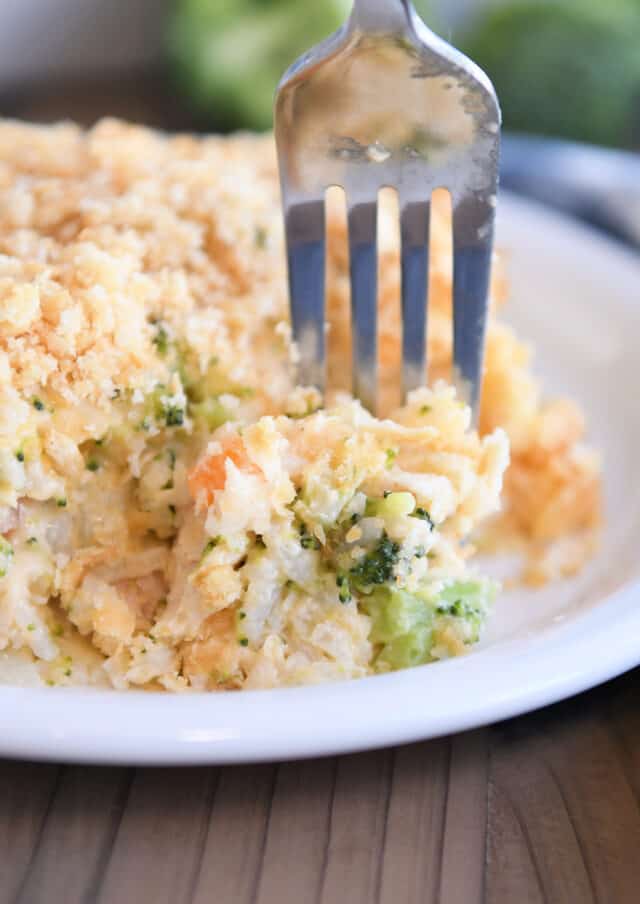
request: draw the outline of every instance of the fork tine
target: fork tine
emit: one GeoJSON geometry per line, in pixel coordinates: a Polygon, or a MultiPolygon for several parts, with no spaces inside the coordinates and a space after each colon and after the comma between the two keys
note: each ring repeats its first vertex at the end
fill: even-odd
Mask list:
{"type": "Polygon", "coordinates": [[[348,222],[350,265],[353,362],[353,392],[371,412],[375,413],[377,393],[377,201],[348,205],[348,222]]]}
{"type": "Polygon", "coordinates": [[[400,214],[401,230],[401,249],[402,318],[403,322],[402,339],[402,377],[404,394],[425,383],[426,369],[426,337],[428,294],[428,255],[430,212],[430,200],[402,205],[400,214]]]}
{"type": "Polygon", "coordinates": [[[454,317],[454,376],[460,380],[472,410],[473,424],[477,423],[482,374],[485,330],[488,301],[493,239],[494,206],[488,199],[475,198],[455,206],[453,216],[453,295],[454,317]]]}
{"type": "Polygon", "coordinates": [[[323,199],[289,206],[285,218],[291,313],[293,333],[300,352],[299,380],[304,385],[315,385],[323,392],[325,380],[325,205],[323,199]]]}

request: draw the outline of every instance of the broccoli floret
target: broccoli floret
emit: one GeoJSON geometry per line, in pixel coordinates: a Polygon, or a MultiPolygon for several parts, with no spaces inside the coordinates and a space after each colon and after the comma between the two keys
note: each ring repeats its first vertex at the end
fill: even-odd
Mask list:
{"type": "Polygon", "coordinates": [[[399,559],[400,545],[389,538],[387,534],[383,533],[382,537],[375,549],[368,553],[354,566],[349,571],[351,582],[359,589],[365,589],[374,585],[386,584],[393,576],[394,569],[399,559]]]}
{"type": "Polygon", "coordinates": [[[457,581],[451,584],[440,593],[436,613],[441,616],[446,616],[456,619],[461,619],[469,625],[471,630],[470,642],[475,642],[479,638],[479,633],[495,593],[495,586],[492,582],[475,580],[465,582],[457,581]]]}
{"type": "Polygon", "coordinates": [[[167,330],[160,320],[153,324],[155,332],[152,341],[158,352],[161,357],[165,357],[168,354],[170,338],[167,330]]]}
{"type": "Polygon", "coordinates": [[[413,513],[413,516],[417,518],[426,521],[432,531],[436,527],[428,511],[422,507],[417,507],[413,513]]]}
{"type": "Polygon", "coordinates": [[[360,606],[370,616],[372,624],[370,635],[371,642],[379,647],[375,662],[378,669],[397,669],[410,667],[431,661],[433,647],[437,643],[438,631],[451,622],[461,627],[465,645],[476,642],[492,601],[495,591],[495,585],[487,580],[478,579],[465,582],[454,582],[439,593],[434,593],[429,585],[414,593],[386,586],[375,588],[371,594],[361,597],[360,606]]]}
{"type": "Polygon", "coordinates": [[[321,3],[293,3],[287,0],[179,0],[175,4],[169,31],[169,53],[176,75],[196,107],[215,118],[217,124],[263,129],[271,127],[274,90],[284,71],[297,57],[340,26],[349,14],[350,0],[325,0],[321,3]]]}
{"type": "Polygon", "coordinates": [[[12,562],[14,553],[12,545],[5,538],[0,536],[0,577],[4,577],[7,573],[12,562]]]}
{"type": "Polygon", "coordinates": [[[268,233],[266,228],[262,226],[256,226],[254,230],[254,244],[257,248],[263,249],[267,246],[268,233]]]}
{"type": "Polygon", "coordinates": [[[414,511],[416,503],[414,497],[411,493],[404,491],[395,492],[385,491],[382,498],[368,498],[366,508],[366,514],[378,517],[385,519],[390,518],[399,518],[410,514],[414,511]]]}
{"type": "Polygon", "coordinates": [[[341,603],[346,603],[351,601],[352,597],[348,576],[339,573],[336,577],[336,582],[339,592],[339,599],[341,603]]]}
{"type": "Polygon", "coordinates": [[[372,621],[370,637],[371,642],[379,647],[375,662],[377,669],[398,669],[418,665],[429,661],[431,649],[433,645],[433,607],[422,598],[405,591],[384,587],[375,589],[371,595],[363,598],[361,605],[372,621]]]}
{"type": "Polygon", "coordinates": [[[213,431],[230,419],[230,414],[224,406],[217,398],[213,397],[190,405],[189,412],[193,419],[199,424],[203,424],[208,430],[213,431]]]}
{"type": "MultiPolygon", "coordinates": [[[[261,130],[272,126],[273,96],[278,82],[285,70],[296,58],[337,29],[346,21],[352,6],[351,0],[326,0],[302,3],[291,0],[173,0],[168,35],[169,58],[175,76],[196,110],[217,126],[243,127],[261,130]]],[[[434,25],[433,0],[416,0],[415,5],[418,12],[434,25]]]]}
{"type": "Polygon", "coordinates": [[[208,540],[203,549],[201,557],[201,560],[204,560],[208,555],[220,542],[221,538],[219,537],[215,537],[208,540]]]}
{"type": "Polygon", "coordinates": [[[179,398],[168,395],[168,389],[166,385],[161,383],[148,395],[145,406],[145,415],[139,425],[140,430],[149,430],[152,424],[151,417],[158,423],[162,423],[168,427],[179,427],[184,425],[186,413],[184,405],[179,398]]]}
{"type": "Polygon", "coordinates": [[[637,0],[611,0],[607,3],[582,0],[521,0],[492,5],[469,34],[462,49],[484,68],[495,84],[507,128],[554,135],[602,144],[632,145],[639,135],[638,98],[640,94],[640,21],[637,0]]]}
{"type": "Polygon", "coordinates": [[[165,410],[165,420],[166,426],[173,427],[182,426],[184,423],[184,409],[177,405],[169,404],[165,410]]]}
{"type": "Polygon", "coordinates": [[[300,545],[305,549],[310,549],[319,550],[321,545],[317,538],[312,534],[309,531],[306,525],[302,523],[299,528],[300,540],[300,545]]]}

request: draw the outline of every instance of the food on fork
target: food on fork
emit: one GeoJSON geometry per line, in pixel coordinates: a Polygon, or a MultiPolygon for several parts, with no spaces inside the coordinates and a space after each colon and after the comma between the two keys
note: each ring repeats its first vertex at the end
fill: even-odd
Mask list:
{"type": "MultiPolygon", "coordinates": [[[[329,217],[330,387],[327,398],[295,383],[295,348],[291,343],[275,157],[271,137],[173,138],[107,120],[86,134],[72,125],[37,127],[11,122],[0,123],[0,572],[0,681],[18,683],[207,690],[275,686],[362,675],[419,664],[464,652],[477,640],[497,586],[472,565],[473,544],[499,508],[501,484],[509,536],[531,539],[540,555],[535,578],[551,563],[561,571],[576,565],[576,538],[589,537],[598,520],[598,458],[582,445],[583,423],[569,401],[542,402],[525,350],[493,311],[489,331],[481,435],[469,430],[469,412],[445,383],[452,350],[445,214],[436,209],[429,344],[432,387],[417,390],[401,408],[392,396],[399,345],[398,248],[391,207],[383,208],[381,228],[381,342],[384,417],[374,418],[342,390],[348,378],[347,279],[343,217],[334,209],[329,217]],[[549,559],[550,541],[571,539],[573,559],[549,559]]],[[[505,292],[499,265],[492,285],[495,309],[505,292]]]]}

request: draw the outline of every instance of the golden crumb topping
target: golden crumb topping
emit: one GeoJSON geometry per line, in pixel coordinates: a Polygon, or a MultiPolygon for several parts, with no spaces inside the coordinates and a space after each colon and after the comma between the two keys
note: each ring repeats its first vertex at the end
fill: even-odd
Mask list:
{"type": "Polygon", "coordinates": [[[499,257],[495,258],[480,438],[469,427],[469,413],[446,385],[451,365],[451,248],[447,197],[439,193],[432,206],[429,350],[429,384],[399,409],[400,309],[399,242],[394,197],[384,196],[379,216],[379,287],[382,412],[389,420],[374,419],[343,393],[350,386],[349,274],[344,205],[338,192],[330,193],[328,208],[329,389],[325,401],[315,389],[296,385],[275,152],[271,136],[172,137],[109,119],[87,132],[69,124],[44,127],[0,121],[0,650],[12,651],[37,682],[180,688],[259,687],[365,674],[457,654],[477,640],[493,591],[467,569],[470,532],[498,505],[511,442],[503,502],[509,534],[533,542],[539,562],[528,577],[573,570],[592,548],[585,540],[599,517],[599,463],[583,444],[584,424],[575,404],[545,400],[531,370],[529,351],[498,317],[507,286],[499,257]],[[567,554],[548,551],[560,539],[567,554]]]}

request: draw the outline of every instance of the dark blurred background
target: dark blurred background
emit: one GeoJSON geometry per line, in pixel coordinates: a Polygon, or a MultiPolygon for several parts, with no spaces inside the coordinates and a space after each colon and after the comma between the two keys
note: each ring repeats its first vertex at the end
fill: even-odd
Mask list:
{"type": "MultiPolygon", "coordinates": [[[[239,128],[269,129],[273,94],[279,75],[296,56],[340,25],[349,12],[351,0],[18,0],[0,0],[0,114],[42,121],[73,118],[87,125],[104,115],[116,115],[170,130],[223,131],[239,128]]],[[[504,147],[503,184],[573,211],[640,244],[640,164],[630,152],[640,150],[640,0],[414,0],[417,8],[429,26],[473,57],[492,77],[501,100],[508,137],[504,147]],[[566,145],[566,141],[588,143],[589,148],[566,145]],[[537,141],[530,136],[549,136],[556,141],[537,141]],[[592,148],[618,148],[617,154],[592,148]]]]}

